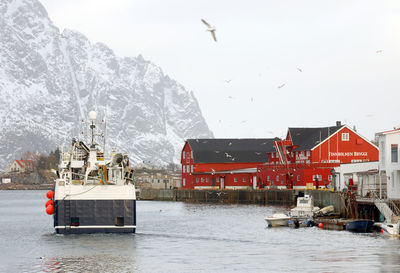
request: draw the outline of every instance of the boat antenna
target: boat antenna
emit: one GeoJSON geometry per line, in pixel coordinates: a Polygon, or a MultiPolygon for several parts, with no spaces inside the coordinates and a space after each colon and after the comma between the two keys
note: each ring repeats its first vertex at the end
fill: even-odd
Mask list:
{"type": "Polygon", "coordinates": [[[89,118],[91,121],[91,126],[90,124],[91,132],[91,148],[94,148],[95,147],[94,142],[94,131],[95,127],[96,127],[94,123],[96,119],[97,113],[94,111],[90,111],[89,114],[89,118]]]}

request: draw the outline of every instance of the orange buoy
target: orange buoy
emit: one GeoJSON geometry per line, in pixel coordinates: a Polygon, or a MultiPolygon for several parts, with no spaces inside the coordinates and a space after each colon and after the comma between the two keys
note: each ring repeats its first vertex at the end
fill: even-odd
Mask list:
{"type": "Polygon", "coordinates": [[[54,206],[52,205],[50,205],[46,207],[46,213],[50,215],[52,215],[54,212],[54,206]]]}
{"type": "Polygon", "coordinates": [[[53,199],[54,195],[54,192],[51,190],[47,192],[46,195],[48,199],[53,199]]]}
{"type": "Polygon", "coordinates": [[[46,209],[48,207],[46,206],[53,205],[54,207],[54,201],[52,200],[48,200],[45,205],[46,209]]]}
{"type": "Polygon", "coordinates": [[[322,224],[324,223],[320,223],[319,222],[318,227],[322,229],[324,225],[322,224]]]}

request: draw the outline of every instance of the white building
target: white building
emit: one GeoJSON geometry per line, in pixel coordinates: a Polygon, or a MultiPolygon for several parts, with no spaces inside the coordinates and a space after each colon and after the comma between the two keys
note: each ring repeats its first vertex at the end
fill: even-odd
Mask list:
{"type": "Polygon", "coordinates": [[[400,134],[400,128],[396,128],[393,130],[382,132],[376,134],[376,139],[378,142],[380,152],[379,159],[379,172],[386,177],[387,181],[387,197],[390,199],[400,199],[400,167],[399,156],[400,134]]]}
{"type": "Polygon", "coordinates": [[[360,196],[365,196],[369,195],[372,191],[379,192],[382,187],[386,182],[382,180],[378,174],[379,162],[377,161],[370,162],[366,162],[352,163],[342,164],[338,167],[334,167],[335,173],[335,189],[339,191],[349,188],[348,187],[350,179],[352,179],[355,186],[357,186],[357,191],[360,196]]]}

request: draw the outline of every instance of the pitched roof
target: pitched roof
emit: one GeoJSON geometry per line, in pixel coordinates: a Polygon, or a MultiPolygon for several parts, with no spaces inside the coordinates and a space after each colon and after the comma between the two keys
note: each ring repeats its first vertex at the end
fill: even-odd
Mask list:
{"type": "Polygon", "coordinates": [[[273,143],[274,140],[278,140],[278,138],[271,139],[189,139],[187,140],[193,152],[194,163],[233,163],[256,162],[268,162],[268,158],[267,153],[274,152],[275,150],[273,143]]]}
{"type": "Polygon", "coordinates": [[[297,151],[304,150],[310,150],[343,127],[346,125],[339,126],[324,127],[314,128],[288,128],[293,145],[298,145],[297,151]]]}
{"type": "Polygon", "coordinates": [[[15,160],[20,167],[24,167],[24,166],[26,163],[31,164],[34,162],[31,160],[15,160]]]}

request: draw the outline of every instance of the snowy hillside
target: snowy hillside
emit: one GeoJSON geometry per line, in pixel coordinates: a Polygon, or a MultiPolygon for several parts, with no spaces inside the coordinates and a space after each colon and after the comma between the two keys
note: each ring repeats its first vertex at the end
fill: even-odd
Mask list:
{"type": "Polygon", "coordinates": [[[99,43],[92,44],[85,36],[75,31],[69,30],[60,31],[50,20],[44,7],[37,0],[0,0],[0,165],[0,169],[27,150],[47,152],[63,144],[69,145],[71,138],[79,135],[81,122],[92,109],[97,110],[100,116],[107,112],[108,141],[111,147],[116,147],[125,151],[136,161],[149,161],[154,164],[164,164],[179,160],[179,153],[185,138],[198,138],[213,137],[202,115],[197,101],[192,92],[187,91],[184,87],[163,73],[161,69],[141,56],[119,58],[106,45],[99,43]]]}

